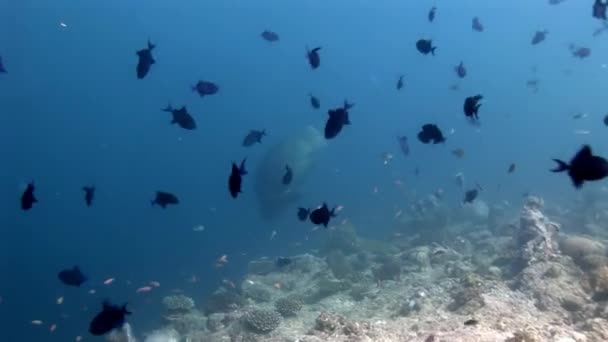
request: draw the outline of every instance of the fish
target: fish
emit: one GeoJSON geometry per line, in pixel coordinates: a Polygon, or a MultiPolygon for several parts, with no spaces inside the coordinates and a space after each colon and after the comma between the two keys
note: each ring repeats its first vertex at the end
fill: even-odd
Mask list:
{"type": "Polygon", "coordinates": [[[407,136],[398,136],[397,139],[398,143],[402,153],[405,157],[409,156],[409,152],[410,152],[408,140],[407,136]]]}
{"type": "Polygon", "coordinates": [[[605,126],[608,126],[608,114],[606,114],[603,119],[603,122],[605,126]]]}
{"type": "Polygon", "coordinates": [[[463,202],[464,204],[468,203],[472,203],[477,197],[479,193],[479,190],[477,189],[471,189],[473,190],[466,191],[465,194],[463,202]]]}
{"type": "Polygon", "coordinates": [[[122,328],[125,322],[125,316],[132,314],[126,309],[127,304],[125,304],[121,307],[111,304],[107,301],[103,301],[103,310],[97,314],[90,323],[89,330],[90,333],[95,336],[101,336],[113,330],[122,328]]]}
{"type": "Polygon", "coordinates": [[[479,321],[475,319],[470,319],[464,322],[464,324],[465,326],[469,326],[476,325],[480,322],[479,321]]]}
{"type": "Polygon", "coordinates": [[[349,114],[348,110],[352,108],[354,105],[345,100],[343,107],[339,108],[333,109],[328,110],[328,118],[325,127],[324,131],[324,135],[327,140],[335,138],[341,131],[344,125],[350,125],[349,114]]]}
{"type": "Polygon", "coordinates": [[[95,190],[96,190],[94,186],[85,186],[81,188],[85,193],[85,202],[88,207],[90,207],[92,204],[95,194],[95,190]]]}
{"type": "Polygon", "coordinates": [[[465,78],[467,74],[467,70],[464,65],[462,60],[460,63],[460,64],[454,67],[454,71],[455,71],[459,78],[465,78]]]}
{"type": "Polygon", "coordinates": [[[299,220],[301,221],[305,221],[307,220],[310,213],[310,210],[311,209],[299,207],[298,210],[297,215],[299,220]]]}
{"type": "Polygon", "coordinates": [[[568,164],[560,159],[552,159],[558,164],[557,167],[549,171],[557,173],[567,171],[575,188],[580,189],[585,181],[598,181],[608,176],[608,161],[602,157],[593,155],[591,147],[588,145],[584,145],[568,164]]]}
{"type": "Polygon", "coordinates": [[[291,258],[285,257],[278,257],[275,263],[278,268],[282,268],[287,266],[293,263],[293,261],[291,258]]]}
{"type": "Polygon", "coordinates": [[[198,93],[201,98],[205,96],[218,94],[219,90],[219,85],[213,82],[203,80],[199,80],[196,84],[191,86],[191,90],[198,93]]]}
{"type": "Polygon", "coordinates": [[[567,0],[548,0],[549,5],[557,5],[562,3],[567,0]]]}
{"type": "Polygon", "coordinates": [[[427,17],[429,22],[433,22],[435,18],[436,14],[436,11],[437,9],[434,5],[429,11],[427,17]]]}
{"type": "Polygon", "coordinates": [[[36,198],[34,193],[35,191],[35,186],[33,182],[30,182],[22,194],[21,199],[21,209],[25,211],[32,209],[34,204],[38,202],[37,198],[36,198]]]}
{"type": "Polygon", "coordinates": [[[479,94],[474,96],[468,97],[466,98],[463,106],[463,110],[465,114],[466,117],[477,120],[479,119],[478,115],[478,111],[481,105],[479,101],[483,99],[482,95],[479,94]]]}
{"type": "Polygon", "coordinates": [[[581,119],[583,119],[587,117],[588,115],[584,113],[579,113],[581,112],[577,113],[573,115],[572,114],[572,118],[576,120],[581,119]]]}
{"type": "Polygon", "coordinates": [[[318,68],[320,65],[320,60],[319,51],[323,48],[321,47],[317,47],[309,51],[307,48],[307,58],[310,65],[313,70],[318,68]]]}
{"type": "Polygon", "coordinates": [[[241,185],[242,187],[242,176],[247,175],[247,171],[246,170],[245,165],[247,158],[244,158],[241,163],[239,168],[236,163],[233,162],[232,165],[231,173],[229,177],[228,188],[232,198],[237,198],[238,194],[242,192],[241,185]]]}
{"type": "Polygon", "coordinates": [[[310,214],[310,221],[316,225],[323,225],[326,229],[328,225],[331,218],[336,216],[335,212],[336,208],[334,208],[330,211],[326,203],[324,202],[322,206],[314,210],[310,214]]]}
{"type": "Polygon", "coordinates": [[[404,76],[402,75],[400,75],[396,85],[396,89],[399,90],[401,90],[402,89],[404,85],[404,81],[403,80],[404,76]]]}
{"type": "Polygon", "coordinates": [[[592,7],[592,16],[597,19],[606,20],[608,19],[607,17],[607,13],[608,3],[605,3],[604,0],[595,0],[595,1],[592,7]]]}
{"type": "Polygon", "coordinates": [[[386,152],[382,154],[383,165],[387,165],[392,161],[394,157],[392,153],[386,152]]]}
{"type": "Polygon", "coordinates": [[[279,35],[275,32],[269,30],[265,30],[261,33],[261,37],[265,40],[269,42],[275,42],[279,41],[279,35]]]}
{"type": "Polygon", "coordinates": [[[250,130],[250,132],[244,138],[241,146],[248,147],[252,146],[257,143],[262,143],[262,137],[266,136],[266,131],[264,130],[250,130]]]}
{"type": "Polygon", "coordinates": [[[7,70],[4,65],[2,57],[0,55],[0,73],[8,73],[7,70]]]}
{"type": "Polygon", "coordinates": [[[516,164],[515,163],[511,163],[507,171],[510,174],[514,172],[516,168],[516,164]]]}
{"type": "Polygon", "coordinates": [[[186,106],[183,106],[179,109],[174,109],[170,104],[162,111],[168,112],[172,114],[172,119],[171,124],[177,124],[182,128],[188,130],[195,130],[197,126],[195,121],[193,117],[188,113],[186,106]]]}
{"type": "Polygon", "coordinates": [[[418,51],[422,54],[427,55],[430,53],[434,56],[435,55],[435,51],[437,47],[432,46],[432,40],[424,39],[419,39],[416,43],[416,47],[418,51]]]}
{"type": "Polygon", "coordinates": [[[151,205],[158,205],[162,208],[164,209],[169,205],[178,205],[180,202],[177,196],[169,192],[157,191],[156,194],[155,199],[151,200],[151,205]]]}
{"type": "Polygon", "coordinates": [[[458,148],[451,151],[452,155],[456,156],[457,158],[462,159],[465,155],[465,150],[461,148],[458,148]]]}
{"type": "Polygon", "coordinates": [[[68,269],[62,270],[57,274],[59,280],[64,284],[70,286],[79,287],[87,281],[87,277],[82,273],[78,266],[74,266],[72,269],[68,269]]]}
{"type": "Polygon", "coordinates": [[[282,184],[284,185],[288,185],[292,182],[293,176],[293,172],[289,165],[285,165],[285,173],[282,178],[282,184]]]}
{"type": "Polygon", "coordinates": [[[572,44],[569,47],[573,57],[576,57],[580,59],[584,59],[590,56],[591,54],[591,49],[586,47],[577,47],[572,44]]]}
{"type": "Polygon", "coordinates": [[[138,80],[139,79],[144,79],[149,72],[152,65],[156,63],[156,62],[152,55],[152,51],[156,46],[148,40],[147,48],[142,49],[136,52],[138,58],[138,62],[136,70],[138,80]]]}
{"type": "Polygon", "coordinates": [[[317,97],[316,97],[311,93],[309,93],[310,102],[311,106],[315,109],[319,109],[320,107],[320,102],[317,97]]]}
{"type": "Polygon", "coordinates": [[[548,33],[547,29],[542,31],[536,31],[533,37],[532,38],[531,43],[532,45],[536,45],[542,42],[546,39],[546,36],[548,33]]]}
{"type": "Polygon", "coordinates": [[[484,27],[483,25],[478,17],[474,17],[472,20],[472,29],[475,31],[479,32],[483,32],[484,31],[484,27]]]}
{"type": "Polygon", "coordinates": [[[446,140],[442,132],[437,125],[428,123],[422,126],[422,130],[418,133],[417,137],[422,143],[427,144],[431,143],[433,144],[444,143],[446,140]]]}

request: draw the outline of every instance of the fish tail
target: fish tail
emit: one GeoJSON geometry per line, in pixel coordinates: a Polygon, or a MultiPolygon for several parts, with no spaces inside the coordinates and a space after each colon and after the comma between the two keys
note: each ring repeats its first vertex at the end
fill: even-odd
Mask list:
{"type": "Polygon", "coordinates": [[[558,164],[556,168],[549,170],[552,172],[561,172],[566,171],[570,169],[570,166],[565,162],[558,159],[552,159],[558,164]]]}
{"type": "Polygon", "coordinates": [[[153,44],[148,38],[148,48],[149,50],[153,50],[156,46],[157,45],[153,44]]]}
{"type": "Polygon", "coordinates": [[[311,51],[314,52],[312,53],[317,52],[323,48],[320,46],[315,48],[311,51]]]}

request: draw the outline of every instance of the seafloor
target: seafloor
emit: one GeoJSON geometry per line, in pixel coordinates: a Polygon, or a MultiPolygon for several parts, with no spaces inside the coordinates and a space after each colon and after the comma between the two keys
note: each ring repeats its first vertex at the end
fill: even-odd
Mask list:
{"type": "MultiPolygon", "coordinates": [[[[516,206],[505,203],[490,207],[478,200],[475,205],[452,209],[445,208],[437,193],[418,201],[396,222],[390,243],[360,238],[351,224],[344,224],[329,231],[325,246],[313,254],[292,256],[293,263],[280,269],[272,258],[250,261],[248,274],[240,284],[220,288],[207,299],[198,303],[182,294],[164,298],[166,326],[142,336],[148,342],[188,341],[195,342],[275,342],[368,341],[473,342],[477,341],[532,342],[608,341],[608,256],[605,239],[608,235],[608,194],[598,191],[585,194],[568,210],[546,204],[539,197],[529,197],[516,206]]],[[[109,340],[135,340],[116,332],[109,340]]]]}

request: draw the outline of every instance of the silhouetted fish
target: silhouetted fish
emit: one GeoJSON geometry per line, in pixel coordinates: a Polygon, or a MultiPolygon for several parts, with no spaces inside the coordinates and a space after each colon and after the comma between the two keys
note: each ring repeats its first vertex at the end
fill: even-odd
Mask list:
{"type": "Polygon", "coordinates": [[[427,56],[430,52],[434,57],[435,53],[436,47],[432,46],[432,40],[423,39],[419,39],[416,44],[416,47],[419,52],[427,56]]]}
{"type": "Polygon", "coordinates": [[[422,143],[427,144],[431,143],[435,144],[442,143],[446,141],[446,139],[443,135],[442,131],[438,127],[437,125],[433,124],[426,124],[422,126],[422,130],[418,134],[418,138],[422,143]]]}
{"type": "Polygon", "coordinates": [[[465,116],[470,118],[473,119],[479,119],[478,115],[478,111],[481,105],[479,101],[483,99],[483,95],[477,95],[469,97],[466,98],[463,106],[463,110],[465,114],[465,116]]]}
{"type": "Polygon", "coordinates": [[[299,209],[298,207],[298,211],[297,215],[300,221],[305,221],[307,220],[310,213],[310,209],[300,207],[299,209]]]}
{"type": "Polygon", "coordinates": [[[150,69],[152,64],[155,64],[155,60],[152,55],[152,50],[156,47],[148,39],[148,47],[144,49],[137,51],[138,58],[139,58],[136,71],[137,71],[137,79],[143,79],[147,75],[150,69]]]}
{"type": "Polygon", "coordinates": [[[591,49],[586,47],[577,47],[572,44],[570,46],[570,50],[573,56],[582,59],[589,57],[591,54],[591,49]]]}
{"type": "Polygon", "coordinates": [[[28,184],[21,197],[21,206],[22,210],[26,211],[32,209],[33,205],[34,204],[38,202],[34,194],[35,188],[35,186],[33,182],[32,182],[28,184]]]}
{"type": "Polygon", "coordinates": [[[408,138],[405,136],[398,136],[397,139],[398,142],[403,155],[407,157],[408,156],[410,151],[409,148],[408,138]]]}
{"type": "Polygon", "coordinates": [[[428,20],[429,22],[433,22],[435,18],[436,14],[436,12],[437,8],[434,6],[429,10],[428,15],[428,20]]]}
{"type": "Polygon", "coordinates": [[[195,121],[193,117],[188,113],[186,106],[181,106],[183,107],[179,109],[175,109],[169,104],[163,111],[172,113],[172,119],[171,124],[178,124],[182,128],[188,130],[195,130],[197,126],[195,121]]]}
{"type": "Polygon", "coordinates": [[[307,50],[307,57],[310,65],[313,70],[318,68],[320,65],[320,61],[319,50],[321,50],[321,47],[317,47],[311,50],[307,50]]]}
{"type": "Polygon", "coordinates": [[[606,114],[603,119],[603,122],[605,126],[608,126],[608,114],[606,114]]]}
{"type": "Polygon", "coordinates": [[[192,91],[193,91],[198,93],[200,97],[203,97],[207,95],[213,95],[218,93],[219,91],[219,86],[215,83],[208,81],[203,80],[199,80],[195,85],[191,86],[192,91]]]}
{"type": "Polygon", "coordinates": [[[472,203],[477,197],[479,192],[477,189],[473,189],[466,192],[464,198],[463,203],[472,203]]]}
{"type": "Polygon", "coordinates": [[[88,279],[80,270],[78,266],[75,266],[71,269],[67,269],[63,270],[58,273],[58,279],[65,285],[78,287],[82,285],[88,279]]]}
{"type": "Polygon", "coordinates": [[[507,172],[510,174],[514,172],[516,168],[516,164],[515,163],[511,163],[509,167],[507,172]]]}
{"type": "Polygon", "coordinates": [[[267,30],[265,30],[261,33],[261,37],[265,40],[269,42],[275,42],[279,41],[279,35],[275,32],[267,30]]]}
{"type": "Polygon", "coordinates": [[[121,307],[113,305],[106,301],[104,301],[102,311],[97,314],[90,323],[89,331],[92,335],[99,336],[103,335],[113,330],[122,328],[125,322],[125,316],[132,314],[126,308],[126,303],[121,307]]]}
{"type": "Polygon", "coordinates": [[[533,45],[536,45],[542,42],[546,39],[546,36],[548,33],[547,29],[542,31],[536,31],[531,41],[532,46],[533,45]]]}
{"type": "Polygon", "coordinates": [[[459,78],[463,78],[466,77],[467,73],[467,71],[462,61],[461,61],[459,65],[455,66],[454,69],[459,78]]]}
{"type": "Polygon", "coordinates": [[[330,211],[326,203],[324,203],[321,207],[314,210],[310,213],[310,221],[316,225],[322,225],[327,228],[328,225],[331,217],[335,217],[335,208],[330,211]]]}
{"type": "Polygon", "coordinates": [[[404,76],[402,75],[401,74],[397,82],[396,87],[397,90],[401,90],[402,89],[404,85],[404,81],[403,80],[404,76]]]}
{"type": "Polygon", "coordinates": [[[483,32],[484,31],[484,27],[481,23],[478,17],[474,17],[472,20],[472,29],[475,31],[479,32],[483,32]]]}
{"type": "Polygon", "coordinates": [[[178,198],[174,194],[166,192],[161,191],[157,191],[156,194],[155,198],[151,202],[152,205],[158,205],[164,209],[169,205],[176,205],[180,203],[178,198]]]}
{"type": "Polygon", "coordinates": [[[595,18],[603,20],[607,20],[607,12],[608,4],[604,1],[606,0],[595,0],[595,1],[592,8],[592,16],[595,18]]]}
{"type": "Polygon", "coordinates": [[[7,73],[7,71],[3,63],[2,57],[0,55],[0,73],[7,73]]]}
{"type": "Polygon", "coordinates": [[[95,194],[95,187],[93,186],[85,186],[81,188],[85,193],[85,201],[86,205],[90,207],[92,204],[95,194]]]}
{"type": "Polygon", "coordinates": [[[236,163],[232,163],[231,173],[229,177],[229,191],[232,197],[235,198],[242,192],[241,188],[242,184],[242,176],[247,175],[247,172],[245,167],[245,163],[247,158],[244,158],[241,163],[239,168],[236,163]]]}
{"type": "Polygon", "coordinates": [[[315,109],[319,109],[320,107],[320,102],[317,97],[316,97],[311,93],[309,93],[310,101],[311,106],[315,109]]]}
{"type": "Polygon", "coordinates": [[[601,157],[593,155],[589,145],[584,145],[581,149],[568,164],[558,159],[552,159],[559,165],[550,171],[555,172],[560,172],[567,171],[575,187],[580,188],[585,181],[595,181],[600,180],[608,176],[608,161],[601,157]]]}
{"type": "Polygon", "coordinates": [[[288,185],[292,182],[293,176],[293,172],[289,165],[285,165],[285,173],[282,179],[282,184],[287,185],[288,185]]]}
{"type": "Polygon", "coordinates": [[[247,147],[249,147],[257,143],[261,143],[262,141],[262,137],[266,136],[266,134],[265,130],[250,130],[250,132],[246,135],[244,139],[243,138],[242,146],[247,147]]]}
{"type": "Polygon", "coordinates": [[[326,139],[333,139],[339,134],[342,129],[344,125],[350,125],[349,115],[348,110],[352,108],[355,104],[350,104],[346,99],[342,108],[338,108],[328,111],[329,118],[327,120],[324,131],[324,135],[326,139]]]}

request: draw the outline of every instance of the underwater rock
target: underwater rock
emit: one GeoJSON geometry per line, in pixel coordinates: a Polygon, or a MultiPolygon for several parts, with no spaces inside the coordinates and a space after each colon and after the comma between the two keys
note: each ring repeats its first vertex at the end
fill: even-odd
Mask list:
{"type": "Polygon", "coordinates": [[[346,256],[340,251],[334,251],[327,256],[327,263],[335,278],[340,279],[345,279],[350,277],[354,272],[352,265],[346,256]]]}
{"type": "Polygon", "coordinates": [[[316,155],[320,149],[327,145],[322,133],[312,127],[307,127],[303,132],[294,135],[268,149],[258,164],[254,177],[253,184],[262,217],[266,219],[276,219],[285,212],[292,209],[301,196],[300,192],[312,170],[316,155]],[[295,176],[288,188],[280,182],[283,176],[285,165],[289,165],[295,176]]]}
{"type": "Polygon", "coordinates": [[[195,305],[194,300],[191,298],[181,294],[177,294],[179,295],[175,295],[164,297],[162,301],[164,306],[170,314],[185,313],[189,312],[194,309],[195,305]]]}
{"type": "Polygon", "coordinates": [[[252,283],[245,281],[241,286],[244,297],[249,298],[258,303],[262,303],[269,302],[272,298],[272,294],[270,290],[264,285],[259,282],[252,283]]]}
{"type": "MultiPolygon", "coordinates": [[[[366,331],[370,329],[370,324],[365,322],[357,322],[351,321],[340,315],[332,314],[323,311],[315,320],[315,326],[308,334],[315,335],[322,333],[324,342],[331,340],[325,336],[335,337],[337,335],[344,335],[349,337],[347,341],[359,341],[359,338],[365,335],[366,331]]],[[[341,341],[344,339],[334,339],[337,341],[341,341]]],[[[334,338],[331,339],[333,342],[334,338]]]]}
{"type": "Polygon", "coordinates": [[[323,299],[349,289],[351,284],[349,282],[341,281],[322,275],[317,281],[314,287],[310,289],[304,294],[303,298],[306,304],[315,304],[323,299]]]}
{"type": "Polygon", "coordinates": [[[213,313],[208,316],[207,320],[207,324],[206,326],[209,331],[213,332],[217,332],[224,329],[225,327],[224,323],[225,317],[226,316],[222,313],[213,313]]]}
{"type": "Polygon", "coordinates": [[[516,233],[516,239],[520,253],[520,257],[525,264],[529,264],[538,261],[546,260],[557,254],[558,250],[558,242],[557,242],[559,227],[556,223],[550,222],[541,211],[544,204],[542,199],[534,197],[528,197],[520,215],[520,226],[516,233]]]}
{"type": "Polygon", "coordinates": [[[120,329],[115,329],[106,335],[105,340],[108,342],[135,342],[137,341],[133,334],[132,329],[129,323],[124,323],[120,329]]]}
{"type": "Polygon", "coordinates": [[[163,329],[159,330],[156,330],[148,334],[143,342],[176,342],[180,341],[180,336],[178,332],[172,329],[163,329]]]}
{"type": "Polygon", "coordinates": [[[559,240],[559,246],[562,253],[572,258],[576,264],[580,266],[584,269],[589,270],[589,263],[594,264],[593,256],[600,258],[606,256],[606,247],[601,242],[593,240],[593,239],[581,236],[567,236],[559,240]]]}
{"type": "Polygon", "coordinates": [[[248,263],[248,274],[264,275],[268,274],[277,270],[275,260],[265,257],[263,257],[258,259],[252,260],[248,263]]]}
{"type": "Polygon", "coordinates": [[[304,303],[302,299],[298,296],[292,295],[292,296],[281,298],[276,301],[275,304],[276,311],[281,314],[281,316],[285,317],[289,317],[296,316],[298,312],[302,309],[304,303]]]}
{"type": "Polygon", "coordinates": [[[248,327],[255,332],[262,333],[267,333],[271,332],[280,326],[283,321],[282,315],[273,310],[267,310],[255,309],[246,312],[243,316],[243,319],[247,326],[248,327]]]}
{"type": "Polygon", "coordinates": [[[397,259],[390,257],[384,259],[380,266],[372,269],[372,273],[377,281],[396,280],[400,279],[401,271],[401,265],[397,259]]]}
{"type": "Polygon", "coordinates": [[[336,251],[340,251],[346,255],[349,255],[357,252],[360,250],[358,237],[355,228],[352,224],[346,223],[348,224],[341,225],[330,231],[327,235],[327,239],[322,249],[322,254],[328,254],[336,251]]]}
{"type": "Polygon", "coordinates": [[[176,314],[168,316],[165,316],[165,318],[173,329],[180,334],[186,335],[193,331],[205,331],[208,325],[208,317],[196,311],[192,311],[184,314],[176,314]]]}
{"type": "Polygon", "coordinates": [[[227,312],[232,311],[244,305],[246,301],[242,296],[235,292],[226,289],[222,287],[211,294],[208,298],[205,305],[205,310],[206,314],[222,312],[227,312]]]}

